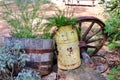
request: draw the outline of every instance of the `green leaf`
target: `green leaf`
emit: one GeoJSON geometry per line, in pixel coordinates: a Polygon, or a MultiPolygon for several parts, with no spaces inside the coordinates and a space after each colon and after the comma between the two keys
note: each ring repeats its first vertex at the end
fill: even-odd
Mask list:
{"type": "Polygon", "coordinates": [[[63,26],[72,25],[76,23],[77,22],[77,18],[75,18],[71,16],[69,17],[65,16],[65,13],[60,10],[57,10],[59,11],[55,13],[57,14],[53,16],[48,18],[47,20],[49,21],[48,24],[52,26],[50,27],[55,26],[59,27],[63,26]]]}
{"type": "Polygon", "coordinates": [[[120,70],[120,65],[118,65],[117,68],[117,70],[120,70]]]}
{"type": "Polygon", "coordinates": [[[114,75],[110,74],[106,76],[109,80],[113,80],[114,79],[114,75]]]}
{"type": "Polygon", "coordinates": [[[116,68],[112,68],[111,71],[113,73],[117,73],[118,72],[116,68]]]}

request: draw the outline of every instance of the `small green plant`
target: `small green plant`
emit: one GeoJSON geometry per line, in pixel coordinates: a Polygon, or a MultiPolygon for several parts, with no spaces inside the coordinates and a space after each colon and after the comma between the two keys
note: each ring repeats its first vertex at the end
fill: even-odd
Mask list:
{"type": "Polygon", "coordinates": [[[66,12],[66,10],[62,10],[58,9],[57,10],[56,14],[51,17],[50,17],[46,20],[50,21],[46,24],[50,27],[53,26],[59,27],[57,28],[64,26],[70,25],[74,25],[76,22],[77,20],[78,19],[73,17],[73,12],[71,12],[67,11],[70,9],[66,8],[67,10],[66,12]]]}
{"type": "Polygon", "coordinates": [[[118,80],[119,75],[118,74],[119,70],[120,72],[120,65],[118,65],[117,68],[112,68],[110,71],[111,73],[107,75],[108,80],[118,80]]]}
{"type": "Polygon", "coordinates": [[[40,38],[47,39],[51,39],[52,37],[51,33],[49,32],[44,32],[44,35],[40,38]]]}
{"type": "Polygon", "coordinates": [[[19,73],[15,80],[42,80],[41,77],[38,72],[31,70],[24,69],[20,72],[19,73]]]}
{"type": "Polygon", "coordinates": [[[3,1],[3,5],[4,11],[2,15],[4,20],[9,24],[11,29],[12,29],[12,34],[11,32],[12,37],[23,38],[34,38],[41,37],[41,35],[44,36],[44,33],[43,35],[41,34],[37,34],[37,32],[42,32],[42,22],[44,17],[43,13],[44,15],[45,10],[44,10],[40,8],[42,4],[48,3],[50,1],[46,0],[11,0],[13,1],[13,5],[7,3],[3,1]]]}
{"type": "Polygon", "coordinates": [[[87,52],[89,55],[93,53],[92,52],[95,50],[91,49],[88,49],[87,52]]]}

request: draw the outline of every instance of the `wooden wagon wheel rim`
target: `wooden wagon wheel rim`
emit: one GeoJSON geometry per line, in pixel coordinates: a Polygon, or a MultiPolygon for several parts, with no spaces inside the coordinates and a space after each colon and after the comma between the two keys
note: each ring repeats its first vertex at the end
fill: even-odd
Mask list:
{"type": "MultiPolygon", "coordinates": [[[[107,33],[104,32],[104,29],[105,25],[102,21],[95,17],[89,16],[81,16],[83,17],[79,17],[78,20],[77,24],[79,25],[79,28],[82,32],[82,28],[81,28],[83,23],[85,22],[89,22],[92,24],[88,25],[88,26],[87,30],[82,34],[84,35],[81,35],[80,40],[80,47],[82,52],[85,51],[87,52],[88,48],[92,48],[96,49],[92,52],[93,53],[89,55],[91,56],[96,55],[96,54],[102,47],[106,41],[107,39],[107,33]],[[91,36],[87,36],[94,24],[96,24],[101,28],[99,29],[95,32],[96,33],[89,35],[91,36]],[[90,40],[92,37],[101,32],[102,34],[102,38],[99,38],[90,40]],[[90,43],[94,43],[92,42],[98,42],[100,43],[96,46],[89,45],[90,43]]],[[[80,32],[79,34],[81,34],[80,32]]]]}

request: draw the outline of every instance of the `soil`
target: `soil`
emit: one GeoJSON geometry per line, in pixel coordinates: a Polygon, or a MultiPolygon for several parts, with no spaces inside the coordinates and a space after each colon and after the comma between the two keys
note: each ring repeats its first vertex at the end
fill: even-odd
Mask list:
{"type": "MultiPolygon", "coordinates": [[[[98,18],[104,22],[104,21],[106,17],[106,16],[103,12],[103,8],[99,5],[97,5],[93,7],[87,6],[72,6],[71,9],[75,9],[74,14],[75,17],[84,16],[93,16],[98,18]]],[[[102,74],[105,78],[107,74],[108,72],[109,74],[109,70],[113,67],[118,65],[119,63],[120,65],[120,54],[117,52],[113,51],[109,51],[108,47],[107,46],[103,46],[103,47],[98,53],[98,55],[102,55],[103,56],[107,59],[108,63],[108,69],[103,73],[102,74]]],[[[9,26],[0,16],[0,36],[10,36],[10,31],[9,26]]],[[[42,6],[43,8],[48,10],[48,13],[47,11],[45,16],[47,17],[53,15],[51,14],[55,14],[54,13],[55,6],[53,5],[49,5],[47,4],[42,6]]],[[[58,77],[57,76],[56,72],[53,72],[47,76],[48,78],[52,78],[50,79],[49,80],[56,80],[54,79],[58,77]]],[[[1,16],[1,12],[3,11],[3,9],[0,5],[0,14],[1,16]]],[[[59,6],[61,8],[65,7],[66,6],[60,5],[56,5],[59,6]]],[[[48,80],[46,77],[45,77],[43,78],[46,80],[48,80]]],[[[63,78],[65,78],[67,77],[63,75],[63,78]]],[[[62,80],[67,80],[65,79],[59,79],[62,80]]],[[[71,80],[70,78],[69,80],[71,80]]],[[[84,80],[83,78],[82,80],[84,80]]],[[[96,78],[95,80],[97,80],[96,78]]]]}

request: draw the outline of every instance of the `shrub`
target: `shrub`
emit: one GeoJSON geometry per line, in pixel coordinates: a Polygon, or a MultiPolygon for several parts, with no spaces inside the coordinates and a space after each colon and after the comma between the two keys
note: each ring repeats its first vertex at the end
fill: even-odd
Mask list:
{"type": "MultiPolygon", "coordinates": [[[[46,0],[12,0],[13,2],[13,4],[8,4],[7,2],[3,1],[3,8],[4,10],[2,15],[4,20],[9,24],[11,29],[12,29],[11,34],[13,37],[22,38],[34,38],[41,37],[41,34],[36,33],[39,32],[43,33],[42,32],[42,27],[44,27],[40,25],[42,25],[42,23],[44,16],[44,12],[46,11],[40,8],[42,4],[48,3],[50,1],[46,0]]],[[[47,34],[43,35],[43,36],[47,36],[45,35],[47,34]]]]}
{"type": "Polygon", "coordinates": [[[108,1],[102,0],[103,4],[105,4],[105,12],[109,14],[109,17],[106,21],[105,32],[109,33],[108,34],[108,38],[109,36],[108,43],[109,41],[108,45],[110,49],[115,49],[116,47],[120,47],[119,43],[120,37],[120,8],[119,10],[120,6],[120,0],[112,0],[108,1]]]}
{"type": "Polygon", "coordinates": [[[17,42],[16,45],[11,48],[7,47],[0,47],[0,79],[5,80],[14,80],[16,74],[25,66],[25,62],[28,61],[29,61],[27,54],[23,54],[25,53],[20,51],[21,45],[20,47],[19,42],[17,42]]]}

